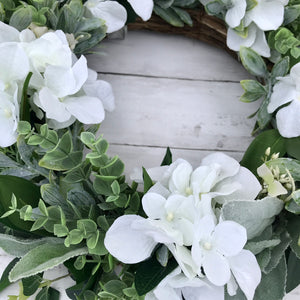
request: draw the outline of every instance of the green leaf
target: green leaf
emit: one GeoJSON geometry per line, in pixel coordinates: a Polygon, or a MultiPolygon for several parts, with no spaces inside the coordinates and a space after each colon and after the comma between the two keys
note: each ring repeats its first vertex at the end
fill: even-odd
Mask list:
{"type": "Polygon", "coordinates": [[[249,240],[262,233],[269,225],[273,223],[275,216],[279,214],[283,207],[283,202],[277,198],[268,197],[263,199],[250,201],[244,200],[238,200],[230,202],[224,204],[221,211],[222,217],[226,220],[231,220],[236,222],[240,224],[246,228],[247,232],[247,237],[249,240]]]}
{"type": "Polygon", "coordinates": [[[280,156],[283,156],[285,153],[285,139],[281,136],[277,130],[273,129],[273,130],[264,131],[254,139],[246,151],[242,160],[240,163],[243,166],[247,168],[255,174],[258,167],[263,163],[262,159],[265,155],[265,151],[269,146],[271,149],[271,153],[280,153],[280,156]]]}
{"type": "Polygon", "coordinates": [[[170,24],[176,27],[184,27],[184,23],[180,18],[174,11],[174,10],[170,8],[164,9],[157,5],[155,5],[154,8],[154,12],[163,19],[170,24]]]}
{"type": "Polygon", "coordinates": [[[140,296],[144,295],[156,287],[161,281],[163,279],[177,267],[178,265],[174,258],[170,259],[166,267],[162,267],[160,263],[155,259],[157,258],[153,257],[141,263],[140,263],[137,269],[135,279],[135,285],[137,292],[140,296]]]}
{"type": "Polygon", "coordinates": [[[41,291],[40,291],[36,297],[36,300],[59,300],[60,298],[60,293],[56,290],[48,286],[44,287],[43,287],[41,291]]]}
{"type": "Polygon", "coordinates": [[[287,285],[286,289],[287,293],[288,293],[298,286],[300,283],[300,259],[298,259],[294,252],[291,251],[288,258],[288,266],[287,285]]]}
{"type": "Polygon", "coordinates": [[[285,290],[287,271],[286,264],[284,256],[283,255],[279,263],[275,269],[274,269],[269,273],[267,275],[263,274],[262,279],[260,283],[255,292],[254,300],[276,300],[283,299],[283,298],[285,294],[285,290]]]}
{"type": "Polygon", "coordinates": [[[78,256],[75,261],[74,263],[74,267],[78,270],[82,270],[84,267],[86,263],[86,256],[84,255],[80,256],[78,256]]]}
{"type": "Polygon", "coordinates": [[[245,91],[245,92],[240,99],[243,102],[252,102],[257,100],[264,96],[266,96],[267,92],[264,87],[258,81],[252,80],[243,80],[239,83],[241,83],[242,87],[245,91]]]}
{"type": "Polygon", "coordinates": [[[19,121],[18,125],[17,130],[19,134],[26,135],[30,133],[31,131],[31,124],[29,122],[25,121],[19,121]]]}
{"type": "Polygon", "coordinates": [[[15,258],[8,264],[6,268],[2,274],[0,281],[0,292],[2,291],[11,284],[11,283],[8,278],[9,274],[11,270],[19,260],[19,258],[15,258]]]}
{"type": "Polygon", "coordinates": [[[29,26],[32,21],[32,17],[33,13],[32,8],[29,6],[25,7],[22,7],[14,11],[14,12],[10,18],[9,23],[9,25],[14,27],[20,31],[24,30],[25,29],[29,26]]]}
{"type": "Polygon", "coordinates": [[[268,74],[266,65],[263,59],[253,50],[249,48],[243,47],[242,46],[239,53],[243,65],[249,73],[255,76],[264,77],[268,74]]]}
{"type": "Polygon", "coordinates": [[[165,155],[161,164],[161,166],[168,165],[170,165],[172,162],[172,154],[169,147],[168,146],[165,154],[165,155]]]}
{"type": "Polygon", "coordinates": [[[271,75],[271,79],[273,83],[274,83],[277,77],[283,77],[288,73],[289,69],[289,62],[290,60],[288,56],[287,56],[285,57],[284,57],[275,64],[272,69],[271,75]]]}
{"type": "Polygon", "coordinates": [[[74,229],[70,231],[68,237],[66,238],[66,242],[65,244],[75,245],[79,244],[83,240],[84,236],[83,232],[81,230],[77,229],[74,229]]]}
{"type": "Polygon", "coordinates": [[[68,235],[69,233],[68,227],[65,225],[59,224],[55,224],[54,227],[54,235],[58,237],[63,237],[68,235]]]}
{"type": "Polygon", "coordinates": [[[4,234],[0,234],[0,248],[1,248],[7,253],[13,256],[20,257],[24,256],[25,255],[30,251],[39,246],[45,244],[54,244],[59,243],[62,241],[59,239],[50,237],[39,239],[23,239],[19,238],[9,235],[4,234]]]}
{"type": "Polygon", "coordinates": [[[190,17],[189,13],[184,10],[177,7],[172,7],[172,8],[174,11],[180,18],[184,23],[190,26],[193,26],[193,22],[191,17],[190,17]]]}
{"type": "Polygon", "coordinates": [[[62,137],[55,148],[45,154],[43,158],[40,160],[39,165],[50,170],[63,171],[71,169],[77,166],[81,163],[82,157],[82,152],[80,151],[73,152],[73,146],[71,133],[68,130],[62,137]]]}
{"type": "Polygon", "coordinates": [[[43,278],[41,275],[38,274],[36,275],[25,278],[22,279],[23,290],[23,294],[26,296],[30,296],[34,294],[38,289],[43,278]]]}
{"type": "Polygon", "coordinates": [[[210,1],[210,2],[206,4],[205,8],[208,14],[213,15],[217,15],[221,14],[224,10],[224,5],[221,1],[217,0],[213,1],[210,1]]]}
{"type": "Polygon", "coordinates": [[[35,275],[42,272],[55,267],[69,259],[76,256],[81,255],[87,254],[88,252],[86,247],[76,247],[72,246],[68,248],[61,243],[53,244],[46,243],[35,248],[30,251],[24,256],[20,260],[11,271],[9,277],[10,281],[14,282],[20,279],[30,276],[35,275]]]}
{"type": "Polygon", "coordinates": [[[143,166],[143,173],[144,189],[144,193],[145,193],[153,186],[153,182],[145,168],[143,166]]]}
{"type": "Polygon", "coordinates": [[[67,195],[67,199],[72,203],[78,207],[90,206],[95,205],[95,199],[87,192],[83,190],[82,190],[72,189],[74,190],[70,190],[67,195]]]}
{"type": "Polygon", "coordinates": [[[292,239],[291,245],[290,245],[293,252],[294,252],[298,259],[300,259],[300,246],[299,242],[300,234],[300,216],[291,214],[289,217],[287,228],[288,231],[292,239]]]}
{"type": "Polygon", "coordinates": [[[286,150],[288,154],[289,155],[299,160],[300,160],[300,137],[295,137],[297,138],[291,138],[285,139],[285,142],[286,150]]]}
{"type": "Polygon", "coordinates": [[[280,173],[285,174],[288,169],[291,174],[291,175],[295,181],[300,181],[300,161],[288,158],[280,158],[276,159],[273,159],[267,162],[266,163],[266,164],[269,168],[278,166],[280,173]]]}
{"type": "Polygon", "coordinates": [[[120,186],[118,182],[119,181],[114,180],[112,184],[111,183],[111,188],[114,194],[115,195],[119,195],[120,193],[120,186]]]}
{"type": "MultiPolygon", "coordinates": [[[[10,210],[9,208],[11,204],[10,200],[12,197],[12,193],[16,196],[19,208],[20,208],[26,205],[30,205],[37,208],[40,197],[39,187],[27,180],[17,177],[0,175],[0,215],[2,215],[6,212],[10,210]]],[[[23,231],[29,231],[31,227],[31,223],[21,220],[18,214],[13,214],[6,218],[1,220],[1,222],[13,229],[17,229],[23,231]]]]}

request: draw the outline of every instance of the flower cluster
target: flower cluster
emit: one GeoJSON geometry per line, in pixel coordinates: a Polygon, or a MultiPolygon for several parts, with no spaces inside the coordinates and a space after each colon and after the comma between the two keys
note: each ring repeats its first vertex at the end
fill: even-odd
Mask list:
{"type": "Polygon", "coordinates": [[[276,115],[276,120],[278,129],[281,135],[288,138],[296,137],[300,135],[300,118],[299,120],[300,112],[300,62],[291,68],[290,74],[284,77],[278,77],[278,82],[274,85],[273,90],[268,107],[268,112],[272,113],[279,108],[280,108],[276,115]]]}
{"type": "MultiPolygon", "coordinates": [[[[88,0],[85,4],[87,11],[87,17],[91,16],[99,18],[104,20],[107,27],[107,33],[111,33],[123,28],[127,20],[127,12],[125,8],[120,4],[116,1],[104,0],[88,0]]],[[[146,22],[151,16],[153,8],[153,0],[127,0],[137,14],[146,22]]]]}
{"type": "Polygon", "coordinates": [[[225,220],[222,215],[222,204],[238,200],[254,201],[261,190],[261,186],[255,176],[247,169],[240,166],[238,162],[222,153],[215,153],[204,158],[200,166],[195,171],[187,161],[179,159],[170,165],[149,170],[149,174],[156,182],[143,197],[142,201],[143,209],[148,218],[135,215],[125,215],[120,217],[115,221],[106,234],[105,245],[109,252],[123,263],[130,264],[137,263],[149,258],[158,244],[162,244],[169,249],[179,266],[175,271],[170,274],[151,292],[147,294],[146,299],[160,300],[171,299],[181,300],[183,295],[185,300],[196,299],[224,299],[224,288],[227,284],[227,290],[230,295],[235,295],[238,287],[243,291],[247,299],[253,299],[255,290],[261,279],[261,273],[260,268],[253,253],[244,249],[247,239],[247,229],[233,220],[225,220]]]}
{"type": "Polygon", "coordinates": [[[18,121],[24,119],[26,107],[30,102],[30,111],[34,112],[39,119],[46,117],[48,124],[55,129],[64,128],[72,124],[76,119],[85,124],[101,123],[105,117],[104,109],[111,111],[114,107],[114,99],[110,85],[106,81],[97,80],[96,72],[88,68],[86,58],[82,55],[78,60],[70,48],[65,34],[61,31],[47,32],[38,37],[30,29],[26,29],[21,32],[12,27],[0,22],[0,68],[5,71],[0,73],[0,120],[1,124],[0,133],[0,147],[6,147],[12,145],[16,140],[17,136],[16,132],[18,121]],[[31,97],[27,103],[23,94],[27,94],[31,97]]]}
{"type": "MultiPolygon", "coordinates": [[[[225,15],[225,20],[228,26],[227,40],[227,44],[230,49],[237,51],[239,51],[241,46],[243,46],[251,48],[259,54],[265,57],[270,57],[271,53],[265,35],[265,31],[276,30],[282,25],[284,17],[284,7],[288,4],[289,0],[258,0],[254,1],[244,0],[222,0],[226,12],[225,15]]],[[[208,4],[213,1],[207,0],[201,0],[200,2],[204,5],[208,4]]]]}

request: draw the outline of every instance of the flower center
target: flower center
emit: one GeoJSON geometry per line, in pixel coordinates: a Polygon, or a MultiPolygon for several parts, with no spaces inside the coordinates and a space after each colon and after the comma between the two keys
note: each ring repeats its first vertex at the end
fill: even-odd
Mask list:
{"type": "Polygon", "coordinates": [[[206,242],[203,244],[203,248],[206,250],[211,250],[212,248],[212,244],[210,242],[206,242]]]}
{"type": "Polygon", "coordinates": [[[168,222],[169,222],[173,221],[174,217],[174,214],[171,212],[168,213],[166,218],[168,222]]]}
{"type": "Polygon", "coordinates": [[[193,193],[193,191],[191,187],[187,187],[185,190],[185,193],[188,195],[192,195],[193,193]]]}
{"type": "Polygon", "coordinates": [[[11,118],[12,117],[12,113],[10,109],[5,108],[4,110],[4,114],[6,118],[11,118]]]}

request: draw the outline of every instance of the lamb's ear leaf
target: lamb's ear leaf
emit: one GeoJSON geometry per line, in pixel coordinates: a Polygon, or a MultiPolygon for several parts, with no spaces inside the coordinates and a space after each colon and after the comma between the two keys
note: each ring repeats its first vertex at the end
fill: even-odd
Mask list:
{"type": "Polygon", "coordinates": [[[14,282],[23,278],[35,275],[42,272],[55,267],[69,259],[76,256],[83,255],[88,253],[88,249],[86,247],[78,246],[65,247],[63,242],[55,244],[50,244],[46,243],[35,248],[28,252],[15,266],[11,271],[9,275],[9,281],[14,282]]]}

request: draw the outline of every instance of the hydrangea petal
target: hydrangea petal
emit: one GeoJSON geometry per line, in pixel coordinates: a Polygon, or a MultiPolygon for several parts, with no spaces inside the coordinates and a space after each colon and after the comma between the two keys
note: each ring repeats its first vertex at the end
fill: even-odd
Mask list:
{"type": "Polygon", "coordinates": [[[151,254],[157,243],[152,238],[148,236],[142,231],[132,227],[133,223],[137,221],[141,221],[146,220],[141,217],[134,215],[125,215],[116,219],[115,221],[109,229],[106,234],[104,241],[105,246],[110,253],[119,260],[125,263],[131,264],[140,262],[148,258],[151,254]]]}
{"type": "Polygon", "coordinates": [[[276,116],[277,126],[280,133],[283,137],[290,138],[296,137],[300,136],[300,101],[292,101],[291,104],[279,110],[276,116]]]}
{"type": "Polygon", "coordinates": [[[256,37],[254,42],[251,47],[254,51],[255,51],[260,55],[266,57],[270,57],[271,54],[269,46],[266,39],[265,34],[263,30],[257,29],[256,33],[256,37]]]}
{"type": "Polygon", "coordinates": [[[165,212],[165,209],[166,199],[162,196],[158,194],[150,192],[147,192],[142,199],[142,201],[143,209],[147,216],[152,219],[160,219],[164,216],[165,212]]]}
{"type": "Polygon", "coordinates": [[[229,264],[227,259],[223,256],[215,251],[211,250],[206,252],[205,255],[203,259],[203,268],[206,275],[209,281],[218,286],[222,286],[226,284],[230,279],[231,274],[229,264]]]}
{"type": "Polygon", "coordinates": [[[239,35],[236,31],[231,28],[228,28],[227,35],[227,46],[231,49],[235,51],[239,51],[241,46],[250,47],[251,47],[255,40],[256,36],[256,32],[257,28],[255,25],[256,24],[251,24],[248,28],[248,33],[246,37],[243,37],[239,35]]]}
{"type": "Polygon", "coordinates": [[[255,290],[260,282],[261,278],[261,271],[256,259],[253,253],[248,250],[243,250],[236,256],[230,257],[229,260],[231,270],[239,286],[246,296],[248,300],[252,300],[254,296],[255,290]]]}
{"type": "Polygon", "coordinates": [[[201,165],[210,165],[217,164],[221,166],[221,171],[218,177],[218,181],[220,181],[225,178],[230,176],[234,176],[239,170],[240,166],[238,162],[234,159],[223,153],[217,153],[217,152],[207,156],[202,160],[201,165]]]}
{"type": "Polygon", "coordinates": [[[153,0],[127,0],[130,4],[136,13],[145,21],[147,21],[151,16],[153,10],[153,6],[154,6],[153,0]]]}
{"type": "Polygon", "coordinates": [[[240,23],[245,14],[247,5],[246,0],[232,0],[232,7],[228,9],[227,14],[226,12],[225,20],[228,25],[233,28],[239,26],[240,23]]]}
{"type": "Polygon", "coordinates": [[[108,1],[94,0],[90,0],[85,3],[85,5],[90,12],[93,16],[102,19],[103,21],[104,19],[107,26],[107,33],[111,33],[116,31],[120,29],[125,25],[127,18],[127,12],[125,8],[116,1],[108,1]]]}
{"type": "Polygon", "coordinates": [[[200,287],[187,287],[182,289],[182,293],[184,297],[184,299],[189,300],[224,300],[224,295],[225,295],[223,286],[204,285],[200,287]]]}
{"type": "Polygon", "coordinates": [[[180,163],[173,172],[170,179],[169,186],[170,191],[174,193],[179,193],[183,195],[187,194],[186,193],[186,189],[189,187],[190,183],[190,177],[192,173],[192,167],[189,163],[185,162],[184,163],[180,163]]]}
{"type": "Polygon", "coordinates": [[[46,87],[45,87],[40,90],[38,97],[34,97],[35,104],[44,110],[46,113],[47,118],[53,119],[59,122],[65,122],[69,120],[71,116],[71,113],[66,110],[64,103],[60,102],[58,98],[53,94],[51,90],[46,87]]]}
{"type": "Polygon", "coordinates": [[[81,96],[77,97],[69,97],[65,98],[63,103],[68,111],[79,120],[82,124],[95,124],[100,123],[104,120],[105,116],[105,112],[103,106],[101,102],[98,98],[86,96],[81,96]]]}
{"type": "Polygon", "coordinates": [[[247,241],[247,233],[245,228],[237,223],[232,221],[225,221],[219,223],[216,227],[212,236],[213,242],[216,247],[217,247],[218,251],[227,257],[237,255],[243,248],[247,241]]]}
{"type": "Polygon", "coordinates": [[[9,42],[19,42],[19,36],[20,32],[15,28],[11,26],[4,23],[5,22],[0,22],[0,43],[9,42]]]}
{"type": "Polygon", "coordinates": [[[267,109],[268,109],[269,114],[275,111],[278,107],[291,101],[296,98],[296,91],[295,86],[290,76],[286,76],[284,80],[280,80],[275,84],[273,88],[273,92],[270,99],[270,102],[267,109]]]}
{"type": "Polygon", "coordinates": [[[247,17],[257,24],[256,25],[263,31],[276,30],[281,25],[283,21],[284,11],[284,7],[280,1],[276,1],[276,0],[271,1],[261,0],[256,6],[247,13],[247,17]]]}

